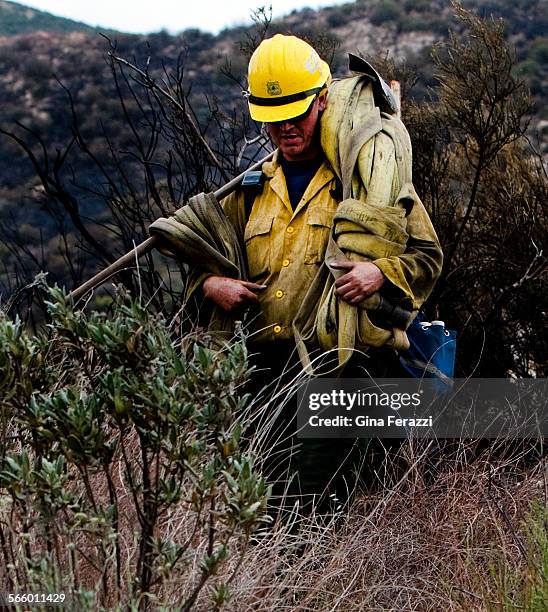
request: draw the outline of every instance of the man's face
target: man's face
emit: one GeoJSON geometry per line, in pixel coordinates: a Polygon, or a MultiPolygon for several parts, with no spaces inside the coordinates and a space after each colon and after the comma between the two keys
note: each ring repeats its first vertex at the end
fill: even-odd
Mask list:
{"type": "Polygon", "coordinates": [[[267,129],[271,139],[275,145],[279,148],[284,157],[288,161],[302,161],[315,158],[320,153],[320,145],[318,135],[320,113],[326,108],[326,94],[324,93],[312,103],[310,111],[304,118],[300,119],[299,118],[275,123],[267,123],[267,129]]]}

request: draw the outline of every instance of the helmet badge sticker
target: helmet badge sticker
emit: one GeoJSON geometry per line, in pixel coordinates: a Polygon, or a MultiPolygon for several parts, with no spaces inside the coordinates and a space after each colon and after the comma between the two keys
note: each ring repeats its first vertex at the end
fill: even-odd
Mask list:
{"type": "Polygon", "coordinates": [[[278,81],[268,81],[267,84],[267,91],[268,95],[275,96],[280,95],[282,92],[281,88],[278,81]]]}
{"type": "Polygon", "coordinates": [[[305,68],[310,74],[314,74],[319,68],[319,57],[315,51],[312,51],[305,64],[305,68]]]}

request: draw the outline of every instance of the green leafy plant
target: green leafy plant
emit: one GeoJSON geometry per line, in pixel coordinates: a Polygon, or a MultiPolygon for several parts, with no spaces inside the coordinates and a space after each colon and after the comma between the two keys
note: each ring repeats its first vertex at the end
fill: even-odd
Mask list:
{"type": "Polygon", "coordinates": [[[110,316],[96,311],[87,314],[76,308],[58,288],[49,288],[47,303],[50,320],[45,331],[29,336],[20,320],[12,321],[0,313],[0,408],[2,413],[0,451],[0,545],[3,561],[0,578],[6,590],[26,591],[30,588],[69,593],[81,608],[163,605],[167,593],[178,609],[189,610],[205,588],[217,609],[230,599],[230,579],[216,580],[221,565],[235,562],[234,573],[251,534],[264,522],[269,488],[254,467],[254,458],[242,449],[242,430],[235,420],[249,398],[239,392],[248,375],[247,356],[242,338],[218,352],[194,342],[189,348],[172,336],[165,320],[119,291],[110,316]],[[168,586],[174,574],[189,577],[176,594],[168,586]]]}

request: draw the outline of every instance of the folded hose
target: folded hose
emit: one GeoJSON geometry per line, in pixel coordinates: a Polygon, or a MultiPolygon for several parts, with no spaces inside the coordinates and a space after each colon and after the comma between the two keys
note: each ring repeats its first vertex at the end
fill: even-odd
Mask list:
{"type": "Polygon", "coordinates": [[[410,346],[405,331],[414,316],[413,307],[415,297],[405,278],[390,259],[402,255],[408,246],[407,215],[418,198],[412,184],[412,163],[410,139],[404,125],[397,117],[381,113],[375,102],[372,84],[367,77],[359,76],[335,82],[330,86],[328,104],[321,121],[321,143],[325,154],[343,186],[343,199],[337,209],[323,265],[316,276],[294,321],[293,327],[301,361],[305,367],[312,368],[306,344],[318,345],[324,351],[337,349],[339,366],[344,366],[355,348],[388,346],[397,349],[406,349],[410,346]],[[378,293],[371,295],[357,307],[337,298],[334,281],[345,272],[331,266],[344,260],[355,261],[382,261],[384,265],[379,265],[397,299],[396,305],[378,293]],[[391,324],[382,327],[373,323],[371,312],[386,312],[391,324]]]}

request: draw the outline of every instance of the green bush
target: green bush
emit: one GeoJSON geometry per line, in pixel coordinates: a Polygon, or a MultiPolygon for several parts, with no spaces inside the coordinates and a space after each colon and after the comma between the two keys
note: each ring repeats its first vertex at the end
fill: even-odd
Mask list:
{"type": "Polygon", "coordinates": [[[347,9],[332,8],[327,17],[327,22],[330,27],[335,28],[341,26],[345,24],[349,21],[349,13],[347,9]]]}
{"type": "Polygon", "coordinates": [[[525,562],[525,567],[518,572],[510,566],[508,557],[501,555],[495,562],[490,565],[490,573],[500,593],[501,609],[506,610],[518,609],[530,612],[544,612],[548,596],[548,511],[544,502],[534,499],[531,503],[523,525],[524,538],[520,538],[520,550],[525,562]]]}
{"type": "Polygon", "coordinates": [[[525,79],[533,95],[541,94],[543,91],[543,82],[544,72],[542,66],[536,61],[532,59],[527,59],[527,60],[517,65],[515,71],[518,76],[525,79]]]}
{"type": "Polygon", "coordinates": [[[405,32],[422,31],[447,32],[447,21],[434,15],[426,15],[414,15],[402,18],[400,25],[401,30],[405,32]]]}
{"type": "Polygon", "coordinates": [[[432,0],[407,0],[404,4],[404,9],[408,12],[414,11],[419,12],[432,12],[433,4],[432,0]]]}
{"type": "Polygon", "coordinates": [[[530,59],[536,62],[541,65],[546,69],[548,66],[548,38],[540,38],[535,41],[531,46],[529,53],[530,59]]]}
{"type": "Polygon", "coordinates": [[[544,610],[548,599],[548,510],[545,501],[536,500],[531,505],[531,510],[526,519],[526,526],[527,548],[529,556],[528,561],[528,571],[525,576],[524,603],[528,610],[544,610]]]}
{"type": "Polygon", "coordinates": [[[246,541],[263,520],[269,489],[254,468],[254,458],[241,449],[241,428],[235,420],[249,398],[238,393],[248,372],[245,344],[239,340],[222,351],[213,351],[191,341],[186,347],[171,338],[166,320],[119,292],[111,314],[78,311],[59,289],[49,289],[48,308],[50,322],[46,331],[30,336],[21,321],[0,314],[0,527],[3,561],[0,565],[0,583],[9,592],[66,592],[77,609],[129,609],[144,601],[179,609],[189,609],[205,587],[214,604],[220,606],[229,598],[229,582],[214,578],[222,564],[235,562],[245,551],[246,541]]]}
{"type": "Polygon", "coordinates": [[[27,60],[23,66],[23,74],[29,79],[33,81],[38,80],[48,79],[51,75],[53,71],[52,66],[49,62],[36,58],[32,58],[27,60]]]}
{"type": "Polygon", "coordinates": [[[371,17],[371,22],[375,25],[380,25],[389,21],[394,22],[398,22],[400,18],[400,8],[398,4],[392,0],[382,0],[375,9],[371,17]]]}

